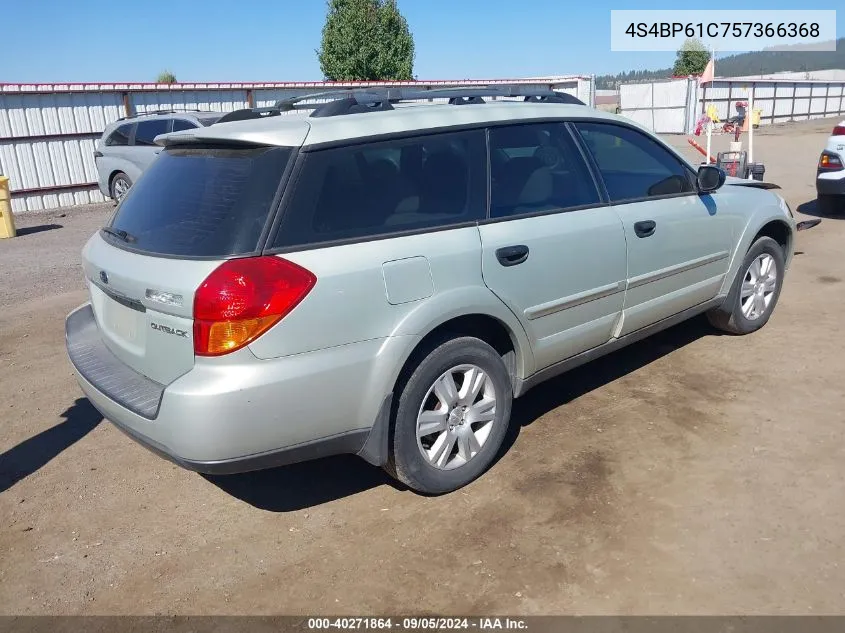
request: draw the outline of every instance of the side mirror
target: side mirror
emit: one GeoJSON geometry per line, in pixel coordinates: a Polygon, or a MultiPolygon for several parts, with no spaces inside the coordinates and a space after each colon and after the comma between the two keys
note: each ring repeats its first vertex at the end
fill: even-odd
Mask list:
{"type": "Polygon", "coordinates": [[[699,167],[697,174],[697,184],[699,192],[708,193],[717,190],[725,183],[726,175],[722,169],[713,165],[703,165],[699,167]]]}

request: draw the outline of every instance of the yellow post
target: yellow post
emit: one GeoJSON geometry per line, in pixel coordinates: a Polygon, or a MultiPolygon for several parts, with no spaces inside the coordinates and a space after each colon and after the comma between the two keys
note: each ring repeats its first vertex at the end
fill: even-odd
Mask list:
{"type": "Polygon", "coordinates": [[[16,229],[12,212],[11,201],[11,197],[9,187],[9,179],[5,176],[0,176],[0,238],[10,238],[16,236],[16,229]]]}

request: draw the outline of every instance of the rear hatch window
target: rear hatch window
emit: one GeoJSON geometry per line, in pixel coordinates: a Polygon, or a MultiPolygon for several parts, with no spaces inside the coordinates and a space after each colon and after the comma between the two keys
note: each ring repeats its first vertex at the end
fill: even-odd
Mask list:
{"type": "Polygon", "coordinates": [[[109,231],[104,231],[104,236],[110,243],[147,254],[194,258],[222,258],[256,252],[263,228],[267,221],[286,166],[292,153],[291,148],[273,147],[254,147],[244,148],[191,146],[165,149],[132,188],[115,213],[109,231]]]}

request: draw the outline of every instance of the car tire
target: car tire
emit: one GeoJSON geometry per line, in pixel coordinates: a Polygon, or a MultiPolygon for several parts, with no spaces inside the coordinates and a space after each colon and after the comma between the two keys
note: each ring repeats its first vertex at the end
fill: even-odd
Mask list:
{"type": "Polygon", "coordinates": [[[773,238],[763,236],[754,242],[744,258],[725,303],[721,306],[707,313],[710,323],[718,329],[731,334],[740,335],[748,334],[762,328],[768,321],[775,308],[781,292],[785,270],[784,250],[773,238]]]}
{"type": "Polygon", "coordinates": [[[417,492],[434,495],[454,491],[468,484],[487,470],[502,445],[510,419],[513,396],[511,379],[502,358],[490,345],[475,337],[458,336],[438,340],[409,363],[409,375],[397,385],[398,399],[394,406],[391,428],[391,453],[385,469],[398,480],[417,492]]]}
{"type": "Polygon", "coordinates": [[[821,194],[817,196],[817,209],[824,215],[833,215],[845,212],[845,196],[829,195],[821,194]]]}
{"type": "Polygon", "coordinates": [[[111,196],[115,203],[120,203],[120,202],[132,186],[132,182],[126,174],[122,172],[119,172],[113,176],[110,187],[111,196]]]}

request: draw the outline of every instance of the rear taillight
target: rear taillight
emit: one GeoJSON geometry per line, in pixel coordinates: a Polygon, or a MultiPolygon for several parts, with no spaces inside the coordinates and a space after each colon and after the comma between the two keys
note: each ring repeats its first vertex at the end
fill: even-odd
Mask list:
{"type": "Polygon", "coordinates": [[[835,171],[843,169],[843,165],[842,161],[838,155],[830,152],[824,151],[821,155],[819,160],[818,169],[830,171],[835,171]]]}
{"type": "Polygon", "coordinates": [[[194,304],[194,346],[196,356],[217,356],[232,352],[243,347],[260,336],[294,309],[305,297],[316,283],[316,277],[309,271],[289,261],[272,256],[228,260],[214,270],[200,286],[195,295],[194,304]]]}
{"type": "Polygon", "coordinates": [[[833,129],[832,136],[845,136],[845,126],[841,125],[837,126],[833,129]]]}

